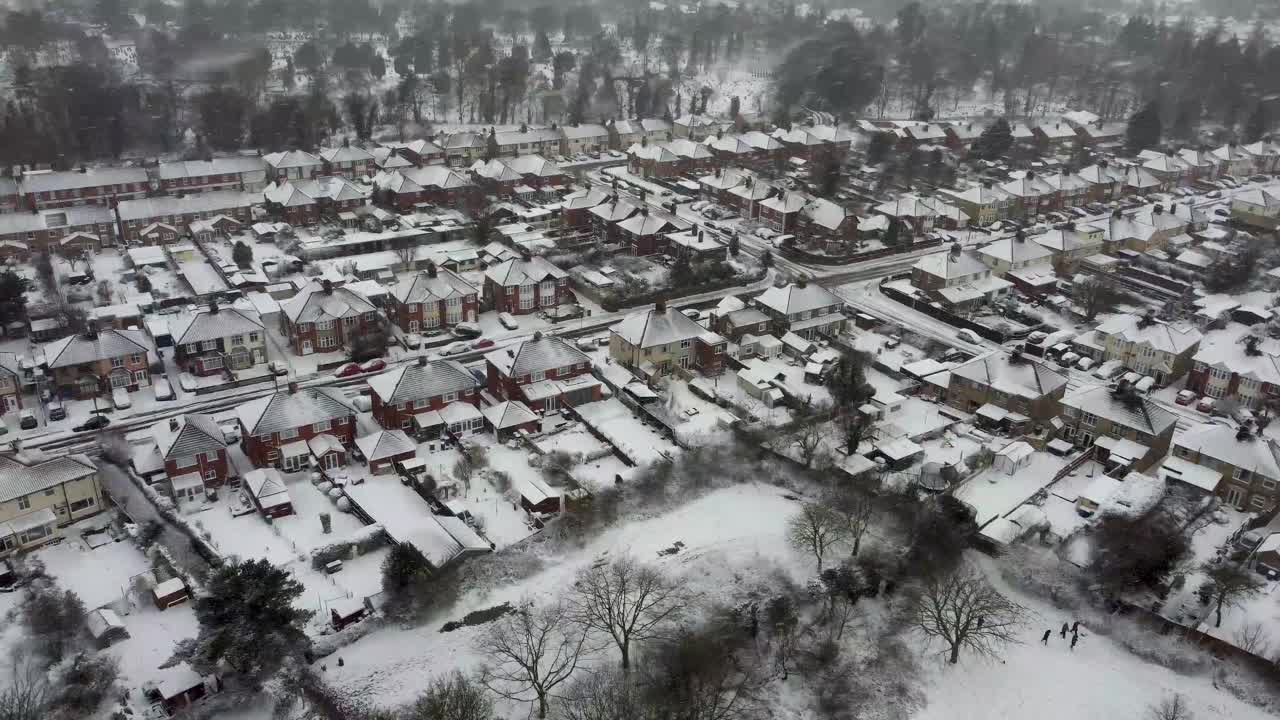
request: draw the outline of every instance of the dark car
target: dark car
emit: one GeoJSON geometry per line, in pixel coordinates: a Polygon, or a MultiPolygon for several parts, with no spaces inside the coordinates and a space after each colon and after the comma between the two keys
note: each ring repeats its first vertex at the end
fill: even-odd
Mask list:
{"type": "Polygon", "coordinates": [[[104,428],[110,424],[110,419],[104,415],[99,414],[92,416],[82,424],[74,427],[73,431],[77,432],[92,431],[104,428]]]}
{"type": "Polygon", "coordinates": [[[61,402],[55,400],[48,402],[47,408],[49,421],[56,421],[63,420],[67,417],[67,413],[66,409],[61,402]]]}

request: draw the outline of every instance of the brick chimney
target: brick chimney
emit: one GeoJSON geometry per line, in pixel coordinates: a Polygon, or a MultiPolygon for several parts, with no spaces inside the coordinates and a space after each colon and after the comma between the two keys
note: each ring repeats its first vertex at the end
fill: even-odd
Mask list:
{"type": "Polygon", "coordinates": [[[169,423],[169,428],[171,432],[177,432],[180,427],[180,423],[179,419],[175,417],[176,418],[170,418],[169,423]]]}
{"type": "Polygon", "coordinates": [[[297,381],[292,381],[288,383],[288,392],[291,394],[297,394],[299,389],[299,385],[297,381]]]}
{"type": "Polygon", "coordinates": [[[427,357],[424,355],[418,357],[417,362],[418,367],[425,367],[427,363],[427,357]]]}
{"type": "Polygon", "coordinates": [[[438,274],[437,268],[434,262],[428,261],[425,271],[429,278],[436,278],[438,274]]]}
{"type": "Polygon", "coordinates": [[[654,308],[655,313],[662,314],[666,314],[667,308],[665,300],[659,299],[655,301],[654,308]]]}

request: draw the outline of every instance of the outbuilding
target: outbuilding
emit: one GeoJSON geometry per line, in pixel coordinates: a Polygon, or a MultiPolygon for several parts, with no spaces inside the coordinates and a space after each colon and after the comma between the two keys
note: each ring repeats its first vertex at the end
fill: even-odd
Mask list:
{"type": "Polygon", "coordinates": [[[161,611],[187,601],[189,597],[189,592],[182,579],[177,577],[158,583],[152,590],[154,603],[161,611]]]}

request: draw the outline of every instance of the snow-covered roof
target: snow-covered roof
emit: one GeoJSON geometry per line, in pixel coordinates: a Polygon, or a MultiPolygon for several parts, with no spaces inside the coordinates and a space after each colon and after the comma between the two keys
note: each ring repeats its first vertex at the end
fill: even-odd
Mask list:
{"type": "Polygon", "coordinates": [[[567,273],[541,257],[533,256],[528,260],[508,260],[488,268],[485,273],[485,277],[500,286],[507,287],[534,284],[538,283],[548,278],[558,279],[567,277],[567,273]]]}
{"type": "Polygon", "coordinates": [[[243,479],[245,487],[263,509],[279,506],[290,502],[287,486],[283,477],[279,471],[273,468],[256,468],[245,473],[243,479]]]}
{"type": "Polygon", "coordinates": [[[1159,476],[1167,481],[1175,481],[1185,483],[1208,492],[1214,492],[1223,475],[1215,469],[1207,468],[1171,454],[1158,470],[1159,476]]]}
{"type": "Polygon", "coordinates": [[[1132,403],[1128,403],[1113,395],[1111,389],[1104,385],[1090,385],[1067,393],[1062,400],[1062,405],[1106,419],[1115,424],[1157,436],[1176,425],[1177,416],[1145,397],[1138,398],[1132,403]]]}
{"type": "Polygon", "coordinates": [[[974,256],[964,251],[955,256],[950,251],[944,251],[923,256],[913,267],[927,274],[944,279],[964,278],[989,272],[989,268],[974,256]]]}
{"type": "Polygon", "coordinates": [[[642,348],[647,348],[700,338],[709,343],[723,342],[723,338],[703,327],[674,308],[666,308],[663,312],[654,307],[629,314],[620,322],[610,328],[611,333],[615,334],[628,344],[642,348]]]}
{"type": "Polygon", "coordinates": [[[43,491],[96,473],[97,469],[93,461],[84,454],[67,455],[45,460],[43,455],[30,455],[19,452],[0,454],[0,503],[5,503],[20,497],[43,491]]]}
{"type": "Polygon", "coordinates": [[[1197,346],[1202,338],[1200,331],[1190,326],[1180,326],[1158,321],[1145,321],[1143,317],[1132,314],[1124,314],[1111,317],[1096,328],[1098,333],[1112,336],[1137,345],[1148,345],[1154,349],[1178,355],[1197,346]]]}
{"type": "Polygon", "coordinates": [[[237,415],[246,435],[263,435],[312,425],[321,421],[352,416],[356,412],[339,388],[313,387],[300,388],[295,392],[287,390],[245,402],[237,407],[237,415]]]}
{"type": "Polygon", "coordinates": [[[654,213],[640,212],[618,223],[618,228],[638,237],[644,237],[669,232],[676,229],[670,222],[654,213]]]}
{"type": "Polygon", "coordinates": [[[372,160],[373,156],[367,151],[357,146],[345,145],[334,148],[321,148],[318,155],[324,160],[330,163],[358,162],[372,160]]]}
{"type": "Polygon", "coordinates": [[[158,163],[158,176],[162,180],[257,172],[265,172],[266,166],[263,157],[253,156],[232,156],[230,157],[215,157],[208,160],[190,160],[163,162],[158,163]]]}
{"type": "Polygon", "coordinates": [[[368,312],[375,312],[377,308],[361,295],[343,287],[331,287],[327,292],[322,284],[313,280],[295,295],[280,303],[280,308],[292,323],[308,323],[339,319],[345,317],[355,317],[368,312]]]}
{"type": "Polygon", "coordinates": [[[224,449],[226,444],[221,430],[210,415],[190,413],[156,423],[152,427],[152,434],[161,457],[165,459],[190,457],[199,453],[224,449]]]}
{"type": "Polygon", "coordinates": [[[477,388],[476,378],[463,366],[455,360],[435,360],[401,365],[391,370],[371,377],[367,382],[371,390],[383,403],[394,405],[455,393],[471,392],[477,388]]]}
{"type": "Polygon", "coordinates": [[[1207,423],[1190,429],[1175,438],[1174,443],[1180,456],[1185,451],[1248,471],[1274,481],[1280,480],[1280,450],[1274,440],[1252,434],[1237,439],[1237,430],[1225,424],[1207,423]]]}
{"type": "Polygon", "coordinates": [[[263,160],[269,165],[277,169],[285,169],[322,166],[323,162],[319,157],[300,150],[291,150],[286,152],[271,153],[263,156],[263,160]]]}
{"type": "Polygon", "coordinates": [[[391,290],[391,295],[400,303],[412,303],[435,302],[455,297],[474,296],[477,292],[476,288],[449,269],[441,267],[436,269],[434,278],[429,271],[421,271],[408,278],[401,279],[391,290]]]}
{"type": "Polygon", "coordinates": [[[256,312],[232,307],[220,307],[215,311],[210,308],[203,308],[194,312],[180,313],[170,316],[169,329],[175,345],[180,345],[216,339],[227,338],[257,332],[262,332],[264,327],[256,312]]]}
{"type": "Polygon", "coordinates": [[[521,401],[505,401],[494,405],[485,407],[481,411],[486,420],[496,429],[500,430],[521,425],[538,420],[538,416],[521,401]]]}
{"type": "Polygon", "coordinates": [[[299,181],[297,185],[298,190],[314,200],[327,199],[336,202],[343,202],[367,199],[369,194],[358,186],[343,176],[326,176],[309,180],[299,181]]]}
{"type": "Polygon", "coordinates": [[[146,170],[142,168],[118,167],[91,168],[84,171],[60,171],[50,172],[40,171],[24,173],[21,178],[22,190],[28,194],[33,193],[69,190],[94,187],[133,184],[145,184],[149,182],[146,170]]]}
{"type": "Polygon", "coordinates": [[[576,126],[570,125],[560,127],[564,138],[571,140],[607,137],[609,133],[604,126],[596,124],[580,124],[576,126]]]}
{"type": "Polygon", "coordinates": [[[809,283],[802,285],[793,282],[780,287],[770,287],[754,299],[756,304],[785,315],[807,312],[842,306],[843,302],[840,298],[819,284],[809,283]]]}
{"type": "Polygon", "coordinates": [[[273,183],[264,190],[263,195],[266,201],[284,207],[301,207],[316,204],[318,200],[302,190],[296,185],[290,182],[284,182],[277,184],[273,183]]]}
{"type": "Polygon", "coordinates": [[[565,174],[563,170],[555,163],[539,155],[533,154],[519,156],[506,160],[508,166],[523,176],[544,177],[553,177],[565,174]]]}
{"type": "Polygon", "coordinates": [[[261,196],[253,193],[227,190],[222,191],[195,193],[180,197],[172,196],[160,196],[142,199],[126,200],[120,202],[117,207],[120,220],[125,222],[191,214],[206,214],[250,207],[261,202],[261,196]]]}
{"type": "Polygon", "coordinates": [[[1053,252],[1048,248],[1024,238],[1020,240],[1015,237],[1003,237],[977,249],[979,254],[996,260],[1013,264],[1031,263],[1052,258],[1053,252]]]}
{"type": "Polygon", "coordinates": [[[68,367],[141,353],[145,356],[151,349],[144,332],[140,330],[108,328],[98,331],[92,339],[82,334],[77,334],[55,341],[44,346],[43,353],[50,368],[68,367]]]}
{"type": "Polygon", "coordinates": [[[1004,393],[1034,400],[1052,393],[1067,385],[1069,378],[1047,366],[1023,356],[1019,361],[1013,361],[1011,352],[998,350],[951,368],[951,376],[962,377],[972,382],[1004,393]]]}
{"type": "Polygon", "coordinates": [[[590,358],[583,352],[559,337],[537,333],[532,339],[522,342],[519,346],[500,348],[487,353],[485,357],[486,361],[506,377],[516,378],[554,369],[573,366],[580,363],[590,363],[590,358]]]}

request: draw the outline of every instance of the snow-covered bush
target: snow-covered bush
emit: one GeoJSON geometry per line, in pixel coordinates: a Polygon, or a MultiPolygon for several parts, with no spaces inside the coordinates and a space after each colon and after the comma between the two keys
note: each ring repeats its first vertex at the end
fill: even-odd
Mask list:
{"type": "Polygon", "coordinates": [[[1009,550],[1000,566],[1001,575],[1011,585],[1027,593],[1047,599],[1059,608],[1072,609],[1080,607],[1084,602],[1079,590],[1082,585],[1082,573],[1077,567],[1061,560],[1049,550],[1027,545],[1021,545],[1009,550]]]}
{"type": "Polygon", "coordinates": [[[311,567],[316,570],[321,570],[329,563],[335,560],[351,558],[353,551],[357,555],[363,555],[382,547],[387,544],[387,537],[381,525],[375,524],[362,528],[344,539],[313,549],[310,553],[311,567]]]}

